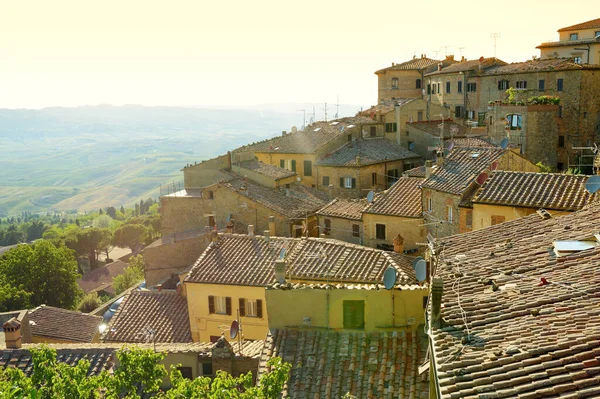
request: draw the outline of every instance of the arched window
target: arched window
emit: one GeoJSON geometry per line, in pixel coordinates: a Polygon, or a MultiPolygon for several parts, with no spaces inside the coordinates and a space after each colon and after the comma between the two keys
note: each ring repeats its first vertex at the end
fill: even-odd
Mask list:
{"type": "Polygon", "coordinates": [[[392,86],[392,90],[394,90],[398,89],[398,78],[392,78],[392,82],[391,80],[392,86]]]}
{"type": "Polygon", "coordinates": [[[416,87],[417,89],[421,89],[422,85],[421,79],[416,79],[416,87]]]}

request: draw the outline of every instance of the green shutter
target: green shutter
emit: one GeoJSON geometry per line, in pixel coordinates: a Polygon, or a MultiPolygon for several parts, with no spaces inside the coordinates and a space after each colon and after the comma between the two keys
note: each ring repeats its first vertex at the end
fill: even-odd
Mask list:
{"type": "Polygon", "coordinates": [[[293,160],[291,162],[291,170],[294,172],[296,172],[296,162],[297,161],[293,160]]]}
{"type": "Polygon", "coordinates": [[[364,301],[343,301],[343,324],[345,329],[364,329],[364,301]]]}
{"type": "Polygon", "coordinates": [[[344,188],[344,179],[342,176],[340,179],[340,188],[344,188]]]}
{"type": "Polygon", "coordinates": [[[281,168],[285,168],[285,162],[282,158],[280,161],[280,166],[281,168]]]}
{"type": "Polygon", "coordinates": [[[352,188],[356,188],[356,179],[354,178],[352,178],[352,188]]]}

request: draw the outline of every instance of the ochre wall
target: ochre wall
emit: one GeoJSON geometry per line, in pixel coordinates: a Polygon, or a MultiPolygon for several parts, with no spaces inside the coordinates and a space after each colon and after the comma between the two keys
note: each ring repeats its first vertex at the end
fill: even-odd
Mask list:
{"type": "MultiPolygon", "coordinates": [[[[491,226],[491,216],[504,216],[506,222],[513,220],[535,213],[538,208],[517,207],[500,205],[480,204],[476,203],[473,206],[473,230],[476,230],[491,226]]],[[[562,216],[571,212],[548,210],[549,213],[554,217],[562,216]]]]}
{"type": "Polygon", "coordinates": [[[424,243],[426,232],[423,218],[407,218],[394,216],[364,213],[363,218],[365,229],[365,245],[372,247],[377,247],[377,244],[387,244],[393,246],[393,240],[399,233],[404,239],[404,251],[409,250],[416,249],[418,253],[424,252],[424,246],[417,245],[417,243],[424,243]],[[386,225],[386,240],[380,240],[376,238],[376,224],[382,224],[386,225]]]}
{"type": "Polygon", "coordinates": [[[336,239],[350,243],[364,245],[364,231],[363,222],[360,220],[353,220],[335,217],[325,216],[319,216],[319,233],[325,233],[325,218],[331,220],[331,230],[326,234],[327,238],[336,239]],[[353,237],[353,225],[359,225],[359,237],[353,237]]]}

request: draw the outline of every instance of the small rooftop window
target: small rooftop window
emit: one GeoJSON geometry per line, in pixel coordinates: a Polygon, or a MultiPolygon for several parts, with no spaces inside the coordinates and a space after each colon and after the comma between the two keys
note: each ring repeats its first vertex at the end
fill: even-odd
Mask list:
{"type": "Polygon", "coordinates": [[[598,246],[600,242],[600,235],[596,234],[593,238],[582,240],[561,240],[553,242],[554,251],[557,256],[565,256],[569,255],[594,248],[598,246]]]}
{"type": "Polygon", "coordinates": [[[314,132],[317,132],[321,130],[320,126],[319,128],[314,129],[314,132]]]}
{"type": "Polygon", "coordinates": [[[331,125],[336,125],[340,122],[333,122],[331,123],[329,124],[331,125]]]}
{"type": "Polygon", "coordinates": [[[473,152],[471,155],[472,158],[478,158],[480,154],[479,152],[473,152]]]}
{"type": "Polygon", "coordinates": [[[349,128],[355,127],[355,125],[351,124],[346,127],[349,128]]]}

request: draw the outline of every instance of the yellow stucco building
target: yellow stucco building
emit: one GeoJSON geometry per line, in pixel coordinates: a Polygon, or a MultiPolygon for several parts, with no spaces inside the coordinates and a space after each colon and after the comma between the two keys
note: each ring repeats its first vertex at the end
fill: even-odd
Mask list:
{"type": "Polygon", "coordinates": [[[577,64],[600,64],[600,18],[562,28],[558,30],[559,38],[558,42],[545,42],[536,47],[540,50],[540,58],[572,58],[577,64]]]}

